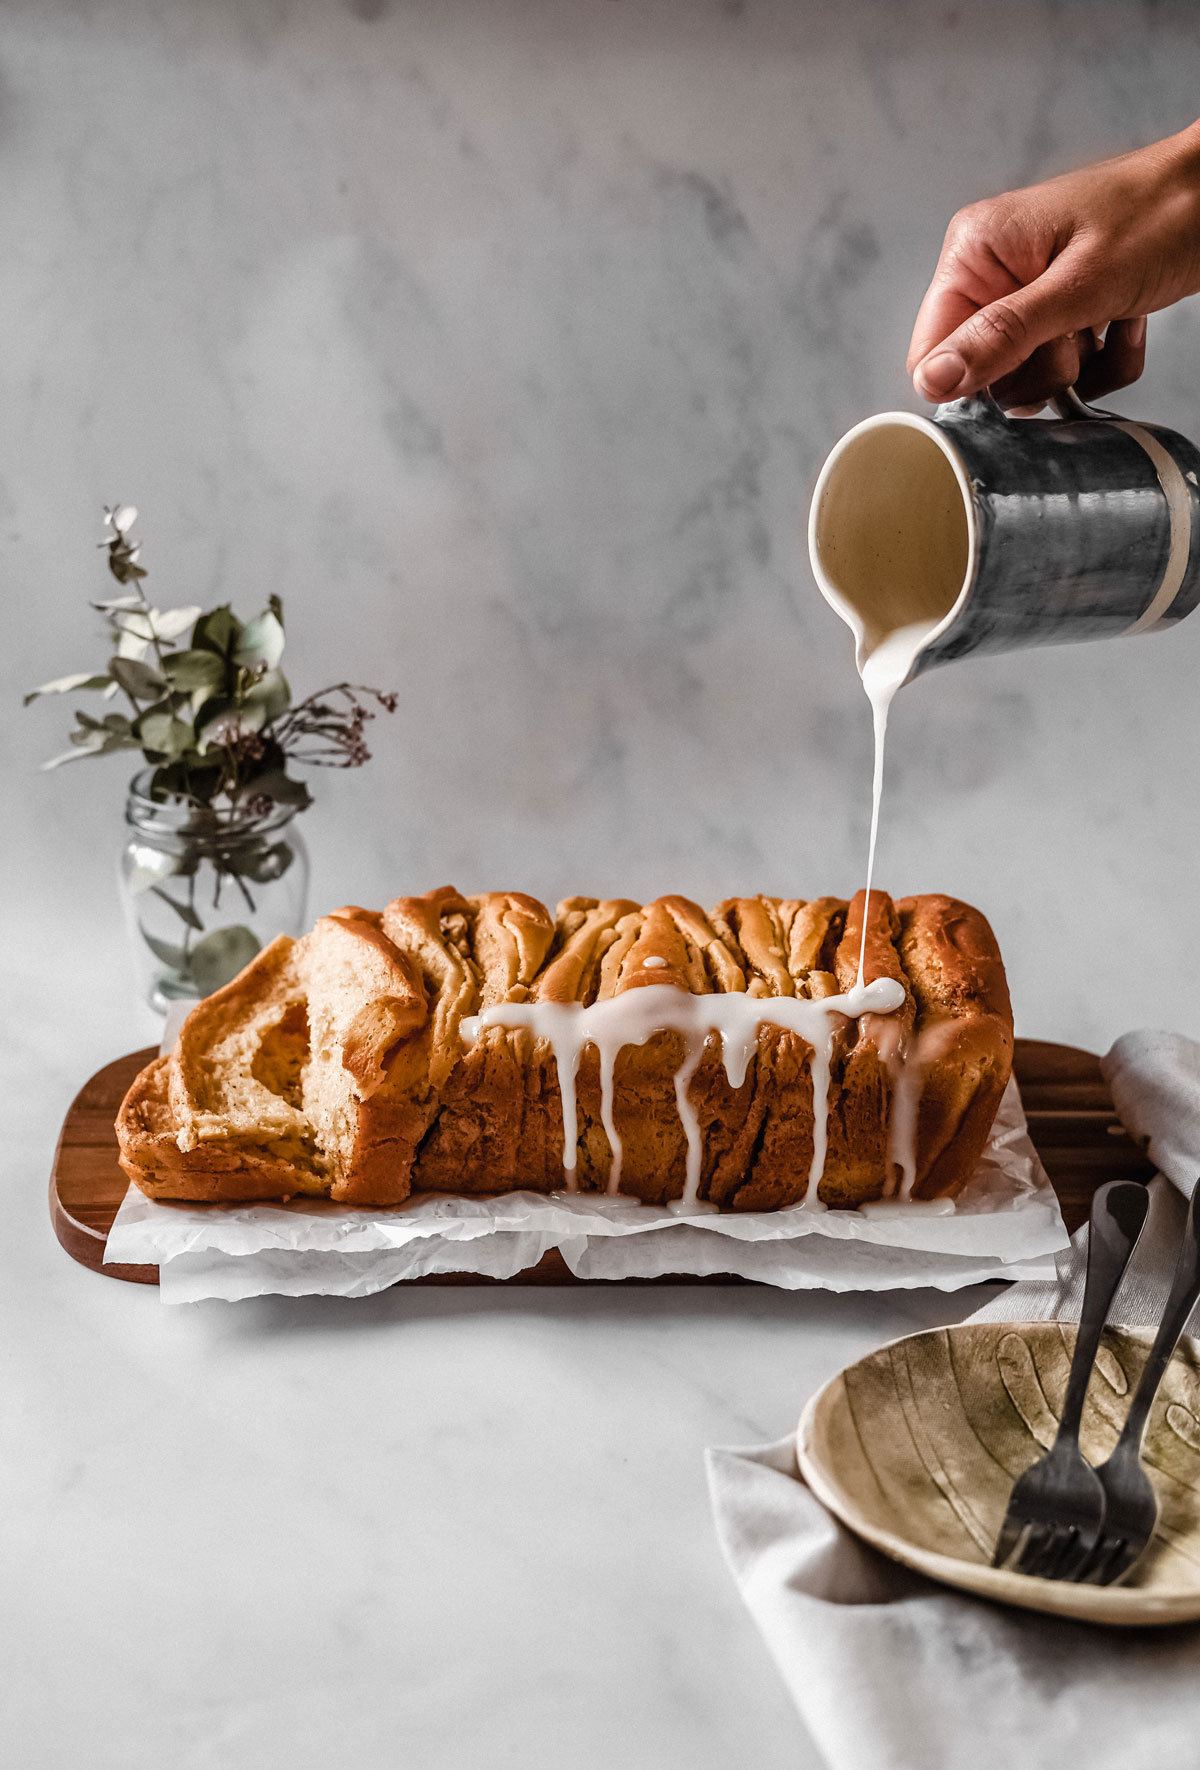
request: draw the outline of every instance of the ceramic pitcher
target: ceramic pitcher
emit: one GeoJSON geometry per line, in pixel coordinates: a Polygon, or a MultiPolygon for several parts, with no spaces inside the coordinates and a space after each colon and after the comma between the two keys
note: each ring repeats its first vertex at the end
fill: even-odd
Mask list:
{"type": "Polygon", "coordinates": [[[824,595],[855,633],[858,667],[886,634],[919,621],[929,628],[908,677],[965,654],[1153,631],[1177,623],[1200,601],[1200,451],[1180,434],[1088,407],[1072,391],[1055,402],[1057,418],[1011,419],[987,392],[940,406],[932,417],[896,411],[871,417],[852,428],[833,449],[818,478],[810,512],[809,543],[813,573],[824,595]]]}

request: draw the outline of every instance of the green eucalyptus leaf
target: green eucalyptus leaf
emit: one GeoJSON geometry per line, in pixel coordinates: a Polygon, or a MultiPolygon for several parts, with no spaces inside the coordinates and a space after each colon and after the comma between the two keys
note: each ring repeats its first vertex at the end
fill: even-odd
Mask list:
{"type": "Polygon", "coordinates": [[[166,965],[181,979],[186,975],[189,969],[189,958],[184,949],[156,939],[143,929],[142,936],[147,945],[157,958],[166,965]]]}
{"type": "Polygon", "coordinates": [[[178,719],[173,712],[151,712],[142,716],[137,723],[138,739],[143,749],[164,755],[169,759],[176,759],[195,746],[195,735],[191,724],[178,719]]]}
{"type": "Polygon", "coordinates": [[[221,606],[201,616],[196,622],[191,637],[191,648],[208,650],[224,657],[230,655],[237,643],[242,628],[228,605],[221,606]]]}
{"type": "Polygon", "coordinates": [[[173,640],[192,628],[202,613],[198,605],[191,605],[164,610],[155,608],[150,611],[149,619],[154,635],[161,640],[173,640]]]}
{"type": "MultiPolygon", "coordinates": [[[[199,805],[210,805],[221,789],[223,771],[202,765],[192,766],[179,761],[173,761],[155,766],[151,781],[150,796],[159,801],[171,799],[186,800],[199,805]]],[[[196,871],[194,862],[189,864],[181,856],[177,863],[176,871],[185,874],[196,871]]]]}
{"type": "MultiPolygon", "coordinates": [[[[211,710],[214,704],[214,698],[208,689],[198,688],[191,693],[188,703],[192,722],[198,734],[203,727],[209,724],[214,716],[211,710]],[[205,718],[200,717],[203,712],[205,718]]],[[[202,750],[205,746],[197,735],[197,749],[202,750]]]]}
{"type": "Polygon", "coordinates": [[[226,672],[224,661],[212,651],[204,649],[189,649],[170,654],[164,661],[163,668],[175,690],[191,695],[201,690],[208,697],[219,691],[224,683],[226,672]]]}
{"type": "Polygon", "coordinates": [[[78,729],[69,733],[73,748],[67,752],[52,758],[41,765],[43,771],[52,770],[68,762],[78,760],[90,755],[105,755],[121,749],[139,747],[130,734],[106,731],[103,727],[86,730],[78,729]]]}
{"type": "Polygon", "coordinates": [[[235,703],[224,696],[216,699],[209,699],[205,704],[205,718],[197,727],[197,747],[202,753],[206,747],[223,747],[228,741],[228,731],[222,723],[237,712],[235,703]]]}
{"type": "Polygon", "coordinates": [[[113,622],[122,632],[136,639],[149,643],[154,635],[153,615],[154,611],[139,601],[136,607],[114,612],[113,622]]]}
{"type": "Polygon", "coordinates": [[[224,863],[226,870],[239,875],[261,885],[273,882],[281,878],[291,865],[294,858],[294,852],[289,843],[279,842],[269,846],[257,845],[252,849],[239,852],[235,850],[225,856],[224,863]]]}
{"type": "Polygon", "coordinates": [[[109,686],[111,678],[107,675],[99,675],[83,672],[69,675],[42,685],[27,693],[23,699],[23,704],[27,705],[40,696],[48,694],[62,693],[85,689],[102,689],[109,686]]]}
{"type": "Polygon", "coordinates": [[[184,923],[195,931],[203,931],[203,924],[192,906],[178,901],[158,885],[153,885],[149,889],[176,913],[184,923]]]}
{"type": "Polygon", "coordinates": [[[144,658],[150,647],[150,636],[144,616],[140,615],[112,616],[112,624],[118,635],[117,655],[123,658],[139,660],[144,658]],[[136,627],[129,623],[138,622],[136,627]]]}
{"type": "Polygon", "coordinates": [[[169,694],[161,694],[156,701],[148,706],[143,706],[142,712],[138,713],[138,727],[144,726],[148,719],[172,719],[175,708],[175,704],[169,694]]]}
{"type": "Polygon", "coordinates": [[[264,663],[270,672],[276,669],[284,652],[285,640],[282,624],[274,612],[268,609],[244,626],[234,651],[234,661],[244,668],[264,663]]]}
{"type": "Polygon", "coordinates": [[[138,700],[148,701],[157,698],[167,686],[164,676],[155,668],[141,659],[118,656],[110,660],[109,668],[111,675],[130,696],[138,700]]]}
{"type": "MultiPolygon", "coordinates": [[[[246,732],[259,732],[267,722],[267,717],[264,704],[251,702],[246,698],[240,698],[236,706],[236,714],[239,727],[246,732]]],[[[215,741],[225,742],[229,740],[218,737],[215,741]]]]}
{"type": "Polygon", "coordinates": [[[272,769],[252,777],[243,784],[242,798],[262,794],[283,805],[291,805],[304,810],[312,803],[312,797],[306,784],[291,777],[279,769],[272,769]]]}
{"type": "Polygon", "coordinates": [[[101,747],[91,745],[88,749],[76,748],[49,759],[41,764],[42,771],[51,771],[67,763],[79,760],[89,755],[101,753],[101,747]]]}
{"type": "Polygon", "coordinates": [[[192,980],[201,995],[208,996],[236,977],[260,950],[260,943],[252,931],[243,925],[235,925],[212,931],[197,942],[190,955],[190,972],[192,980]]]}
{"type": "Polygon", "coordinates": [[[270,669],[256,680],[241,698],[239,712],[243,723],[255,730],[260,730],[287,711],[291,700],[290,689],[285,677],[278,670],[270,669]]]}

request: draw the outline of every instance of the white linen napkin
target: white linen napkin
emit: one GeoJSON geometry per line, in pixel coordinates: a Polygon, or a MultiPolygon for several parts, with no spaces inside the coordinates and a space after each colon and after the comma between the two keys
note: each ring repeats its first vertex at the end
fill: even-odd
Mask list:
{"type": "MultiPolygon", "coordinates": [[[[999,1770],[1057,1770],[1075,1761],[1093,1770],[1159,1770],[1194,1763],[1200,1750],[1200,1626],[1116,1632],[1008,1608],[950,1590],[891,1562],[843,1528],[816,1500],[798,1472],[793,1437],[767,1447],[708,1451],[708,1479],[719,1539],[733,1576],[830,1770],[960,1770],[974,1758],[999,1770]]],[[[1189,1193],[1200,1169],[1200,1046],[1170,1034],[1136,1033],[1119,1040],[1102,1064],[1122,1120],[1170,1178],[1153,1181],[1150,1218],[1114,1306],[1114,1319],[1128,1326],[1154,1325],[1162,1312],[1189,1193]]],[[[1086,1230],[1080,1230],[1060,1262],[1056,1281],[1028,1281],[1004,1288],[970,1320],[1078,1319],[1086,1260],[1086,1230]]],[[[1188,1325],[1198,1332],[1200,1309],[1188,1325]]]]}
{"type": "Polygon", "coordinates": [[[1188,1197],[1200,1173],[1200,1044],[1181,1035],[1163,1031],[1139,1030],[1120,1037],[1100,1064],[1119,1116],[1131,1135],[1146,1143],[1150,1160],[1188,1197]]]}

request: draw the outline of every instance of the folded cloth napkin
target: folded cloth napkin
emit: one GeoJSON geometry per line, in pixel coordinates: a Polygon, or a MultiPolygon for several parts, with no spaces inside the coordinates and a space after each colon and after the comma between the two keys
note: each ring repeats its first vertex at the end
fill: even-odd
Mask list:
{"type": "Polygon", "coordinates": [[[1189,1197],[1200,1173],[1200,1044],[1181,1035],[1163,1031],[1139,1030],[1120,1037],[1100,1064],[1119,1116],[1130,1134],[1146,1143],[1150,1160],[1189,1197]]]}
{"type": "MultiPolygon", "coordinates": [[[[708,1478],[719,1538],[731,1572],[830,1770],[959,1770],[975,1758],[998,1770],[1057,1770],[1070,1761],[1098,1770],[1169,1770],[1196,1762],[1200,1752],[1200,1627],[1117,1632],[1008,1608],[952,1591],[891,1562],[844,1529],[817,1501],[799,1475],[792,1437],[771,1446],[708,1452],[708,1478]]],[[[1168,1034],[1136,1033],[1120,1040],[1103,1064],[1121,1116],[1130,1132],[1148,1139],[1152,1157],[1175,1184],[1154,1180],[1150,1218],[1114,1306],[1114,1319],[1131,1326],[1154,1325],[1165,1300],[1190,1190],[1200,1169],[1200,1046],[1168,1034]]],[[[1079,1231],[1054,1281],[1028,1281],[1002,1290],[970,1319],[1079,1319],[1086,1259],[1086,1230],[1079,1231]]]]}

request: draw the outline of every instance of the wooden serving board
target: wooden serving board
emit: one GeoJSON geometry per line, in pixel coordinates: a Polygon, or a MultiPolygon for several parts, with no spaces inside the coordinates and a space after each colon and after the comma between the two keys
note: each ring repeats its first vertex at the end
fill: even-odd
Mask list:
{"type": "MultiPolygon", "coordinates": [[[[1016,1045],[1015,1068],[1033,1140],[1058,1195],[1067,1227],[1072,1232],[1087,1216],[1093,1191],[1104,1181],[1120,1177],[1146,1182],[1155,1170],[1118,1122],[1096,1056],[1071,1047],[1019,1039],[1016,1045]]],[[[147,1284],[158,1284],[158,1267],[104,1263],[105,1238],[129,1184],[118,1164],[114,1119],[122,1099],[137,1072],[156,1054],[152,1047],[120,1058],[96,1073],[81,1090],[68,1111],[56,1150],[50,1185],[50,1214],[58,1241],[78,1262],[110,1277],[147,1284]]],[[[505,1282],[473,1274],[439,1275],[409,1282],[440,1284],[579,1283],[556,1252],[550,1252],[534,1267],[505,1282]]],[[[732,1275],[705,1277],[674,1276],[623,1283],[748,1283],[732,1275]]]]}

